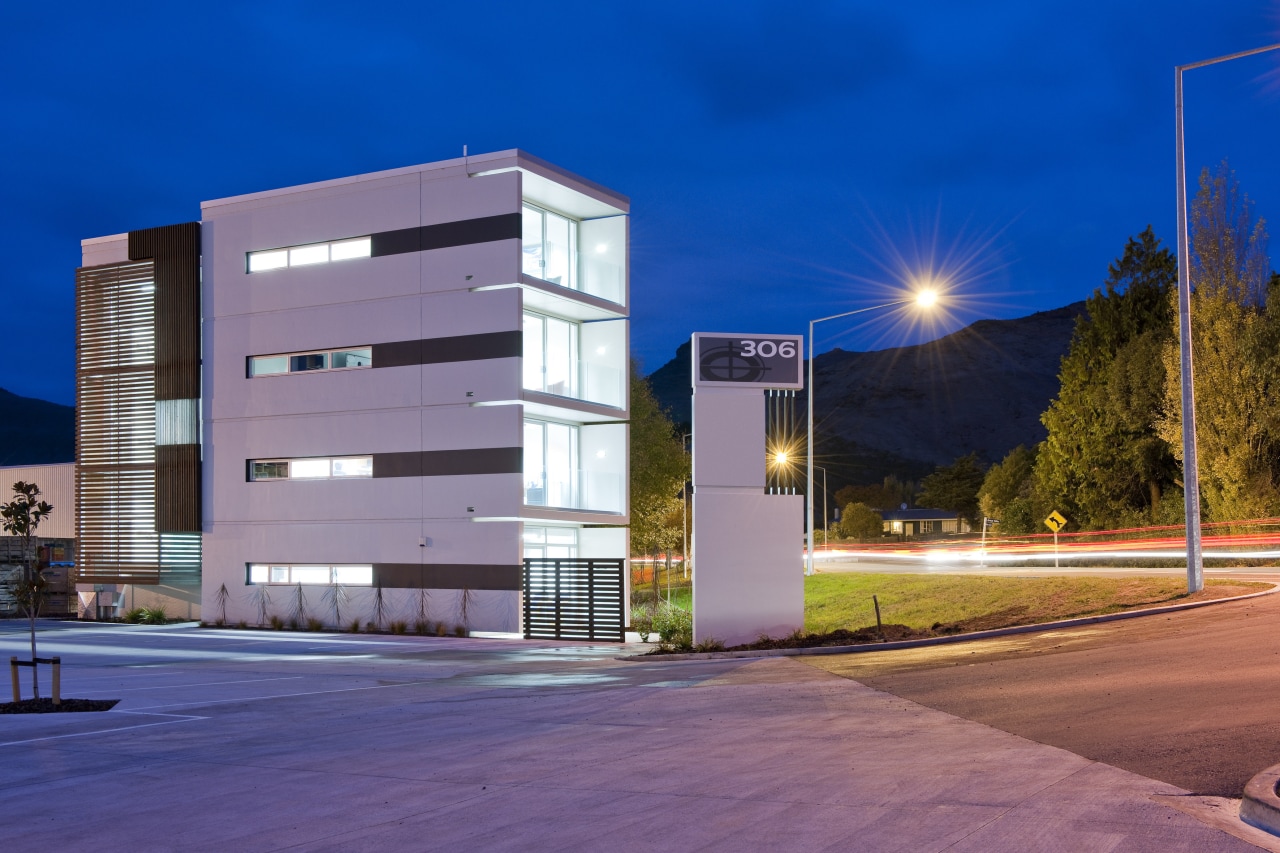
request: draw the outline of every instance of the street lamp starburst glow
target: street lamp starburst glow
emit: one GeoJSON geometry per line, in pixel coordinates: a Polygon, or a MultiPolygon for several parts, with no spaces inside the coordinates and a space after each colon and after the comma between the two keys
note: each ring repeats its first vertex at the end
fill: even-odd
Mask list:
{"type": "Polygon", "coordinates": [[[902,293],[903,298],[879,305],[866,307],[812,320],[809,324],[808,353],[807,413],[807,486],[805,496],[807,523],[806,575],[812,575],[814,571],[815,538],[814,533],[814,402],[815,398],[814,371],[815,356],[814,339],[815,326],[819,323],[883,309],[901,310],[905,307],[915,306],[928,312],[938,306],[938,291],[931,287],[922,287],[912,292],[902,293]]]}

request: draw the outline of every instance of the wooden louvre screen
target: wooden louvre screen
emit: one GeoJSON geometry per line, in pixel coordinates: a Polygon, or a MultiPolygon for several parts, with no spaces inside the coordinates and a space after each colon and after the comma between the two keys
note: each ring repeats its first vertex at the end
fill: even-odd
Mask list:
{"type": "Polygon", "coordinates": [[[79,581],[89,583],[159,583],[159,541],[154,529],[155,507],[154,279],[151,261],[83,268],[77,271],[76,320],[77,327],[76,486],[79,581]]]}
{"type": "Polygon", "coordinates": [[[625,641],[625,561],[620,559],[562,558],[528,558],[523,561],[524,586],[524,635],[526,639],[569,639],[620,642],[625,641]]]}

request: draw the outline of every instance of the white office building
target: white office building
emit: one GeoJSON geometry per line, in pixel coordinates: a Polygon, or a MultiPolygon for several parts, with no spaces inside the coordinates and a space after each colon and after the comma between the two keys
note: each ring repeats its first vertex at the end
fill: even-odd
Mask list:
{"type": "Polygon", "coordinates": [[[81,582],[134,593],[129,602],[166,603],[209,620],[258,624],[268,617],[337,623],[428,620],[480,631],[521,632],[528,558],[626,559],[628,552],[628,199],[520,151],[508,151],[203,202],[200,221],[84,241],[78,280],[78,526],[81,582]]]}

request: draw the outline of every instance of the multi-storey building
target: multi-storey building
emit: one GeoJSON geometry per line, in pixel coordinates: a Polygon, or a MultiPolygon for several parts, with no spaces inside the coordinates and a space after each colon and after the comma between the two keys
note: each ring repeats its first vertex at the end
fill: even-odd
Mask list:
{"type": "Polygon", "coordinates": [[[160,598],[180,610],[198,605],[205,619],[257,623],[265,613],[360,619],[377,610],[408,621],[425,608],[429,619],[497,631],[519,630],[522,557],[627,557],[628,548],[628,199],[520,151],[508,151],[203,202],[200,221],[84,241],[78,280],[78,477],[81,583],[133,587],[130,603],[160,598]]]}

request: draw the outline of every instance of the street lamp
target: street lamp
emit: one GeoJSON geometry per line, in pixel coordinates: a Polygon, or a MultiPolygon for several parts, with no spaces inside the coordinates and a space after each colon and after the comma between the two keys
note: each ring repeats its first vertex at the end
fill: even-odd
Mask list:
{"type": "Polygon", "coordinates": [[[899,306],[913,302],[922,307],[928,308],[937,303],[938,295],[935,290],[926,288],[919,291],[911,298],[903,299],[816,319],[809,322],[807,408],[808,421],[807,426],[807,480],[806,501],[807,523],[807,559],[805,575],[814,575],[814,507],[813,503],[814,467],[814,401],[815,397],[814,376],[814,327],[818,323],[872,311],[899,306]]]}
{"type": "Polygon", "coordinates": [[[823,543],[824,547],[829,544],[828,539],[829,539],[828,528],[830,517],[827,504],[828,495],[827,480],[827,470],[822,466],[814,466],[816,470],[822,471],[823,477],[823,499],[824,509],[823,516],[824,532],[823,543]]]}
{"type": "Polygon", "coordinates": [[[1190,310],[1190,256],[1187,214],[1183,106],[1183,71],[1224,62],[1273,50],[1280,49],[1280,43],[1175,67],[1178,273],[1180,353],[1184,498],[1186,529],[1187,581],[1189,594],[1203,589],[1203,561],[1201,542],[1196,426],[1194,396],[1190,310]]]}

